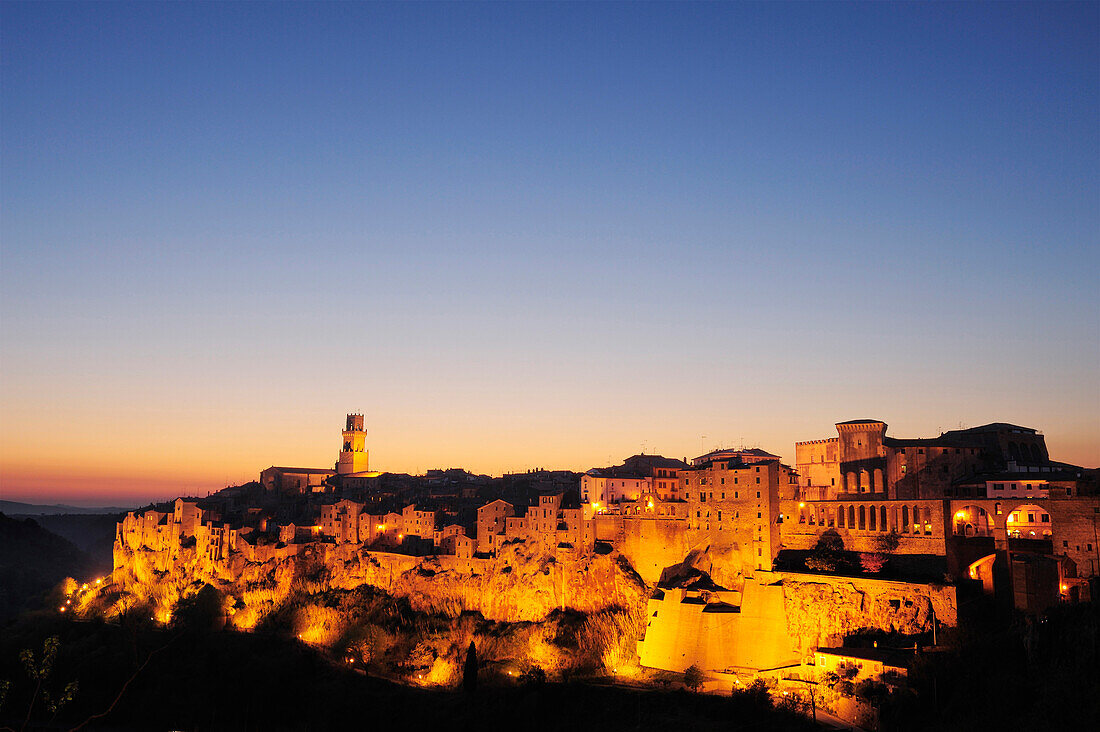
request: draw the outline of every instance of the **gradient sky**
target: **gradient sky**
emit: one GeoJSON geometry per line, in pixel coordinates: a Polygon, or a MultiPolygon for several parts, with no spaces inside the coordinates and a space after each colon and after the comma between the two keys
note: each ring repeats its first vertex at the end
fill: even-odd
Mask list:
{"type": "Polygon", "coordinates": [[[895,436],[930,436],[960,426],[1003,420],[1043,429],[1053,458],[1095,467],[1100,457],[1100,4],[663,5],[0,4],[0,491],[9,500],[112,502],[199,493],[254,478],[267,465],[332,466],[346,411],[366,412],[372,469],[413,472],[452,465],[494,474],[538,466],[585,469],[644,450],[683,458],[721,444],[758,445],[793,461],[793,441],[835,435],[834,421],[881,417],[895,436]]]}

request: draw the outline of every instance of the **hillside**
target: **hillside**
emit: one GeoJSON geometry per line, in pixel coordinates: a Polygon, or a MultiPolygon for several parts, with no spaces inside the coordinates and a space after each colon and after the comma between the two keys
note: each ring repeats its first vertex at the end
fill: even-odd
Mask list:
{"type": "Polygon", "coordinates": [[[23,611],[42,607],[50,589],[67,576],[80,578],[89,576],[94,570],[94,564],[87,555],[67,540],[50,532],[33,519],[15,519],[0,512],[0,622],[6,621],[23,611]]]}

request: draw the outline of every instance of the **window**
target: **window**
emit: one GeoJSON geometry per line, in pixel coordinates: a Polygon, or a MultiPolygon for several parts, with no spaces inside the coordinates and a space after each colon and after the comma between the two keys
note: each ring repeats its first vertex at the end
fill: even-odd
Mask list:
{"type": "Polygon", "coordinates": [[[757,499],[760,499],[761,497],[761,492],[759,491],[757,491],[756,494],[757,499]]]}
{"type": "Polygon", "coordinates": [[[724,485],[725,483],[725,479],[724,477],[720,479],[720,484],[724,485]]]}
{"type": "Polygon", "coordinates": [[[757,513],[757,517],[758,519],[762,518],[762,513],[760,512],[757,513]]]}
{"type": "Polygon", "coordinates": [[[739,496],[739,492],[735,491],[734,495],[736,500],[739,496]]]}
{"type": "Polygon", "coordinates": [[[761,478],[757,477],[755,482],[758,484],[760,483],[760,479],[761,478]]]}

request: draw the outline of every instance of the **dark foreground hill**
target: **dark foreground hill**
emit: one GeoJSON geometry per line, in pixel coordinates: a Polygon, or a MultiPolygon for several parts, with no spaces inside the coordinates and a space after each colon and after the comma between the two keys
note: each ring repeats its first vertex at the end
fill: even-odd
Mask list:
{"type": "MultiPolygon", "coordinates": [[[[149,628],[146,616],[125,619],[121,625],[71,621],[45,616],[21,620],[0,639],[0,678],[17,679],[0,714],[0,725],[22,721],[33,685],[22,677],[17,659],[21,648],[41,649],[46,636],[55,635],[61,639],[57,662],[45,686],[52,691],[76,680],[80,686],[71,703],[58,715],[52,728],[69,729],[116,704],[109,714],[94,721],[83,729],[140,730],[274,730],[415,729],[478,730],[718,730],[813,730],[816,726],[792,713],[776,710],[759,697],[706,696],[687,692],[649,692],[582,684],[482,684],[472,696],[456,691],[411,688],[346,669],[306,645],[279,637],[231,632],[198,632],[149,628]]],[[[51,714],[42,711],[34,717],[42,725],[50,722],[51,714]]]]}
{"type": "Polygon", "coordinates": [[[67,540],[48,531],[32,519],[14,519],[0,512],[0,625],[22,611],[43,607],[50,590],[67,576],[82,578],[90,576],[95,566],[88,556],[67,540]]]}

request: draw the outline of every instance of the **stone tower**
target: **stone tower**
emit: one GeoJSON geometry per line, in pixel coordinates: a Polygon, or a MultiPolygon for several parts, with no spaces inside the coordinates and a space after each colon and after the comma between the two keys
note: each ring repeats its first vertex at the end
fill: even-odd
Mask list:
{"type": "Polygon", "coordinates": [[[368,470],[368,452],[365,448],[366,431],[364,427],[364,418],[362,414],[348,414],[345,428],[342,433],[343,441],[342,449],[336,466],[337,474],[342,475],[353,473],[364,472],[368,470]]]}

